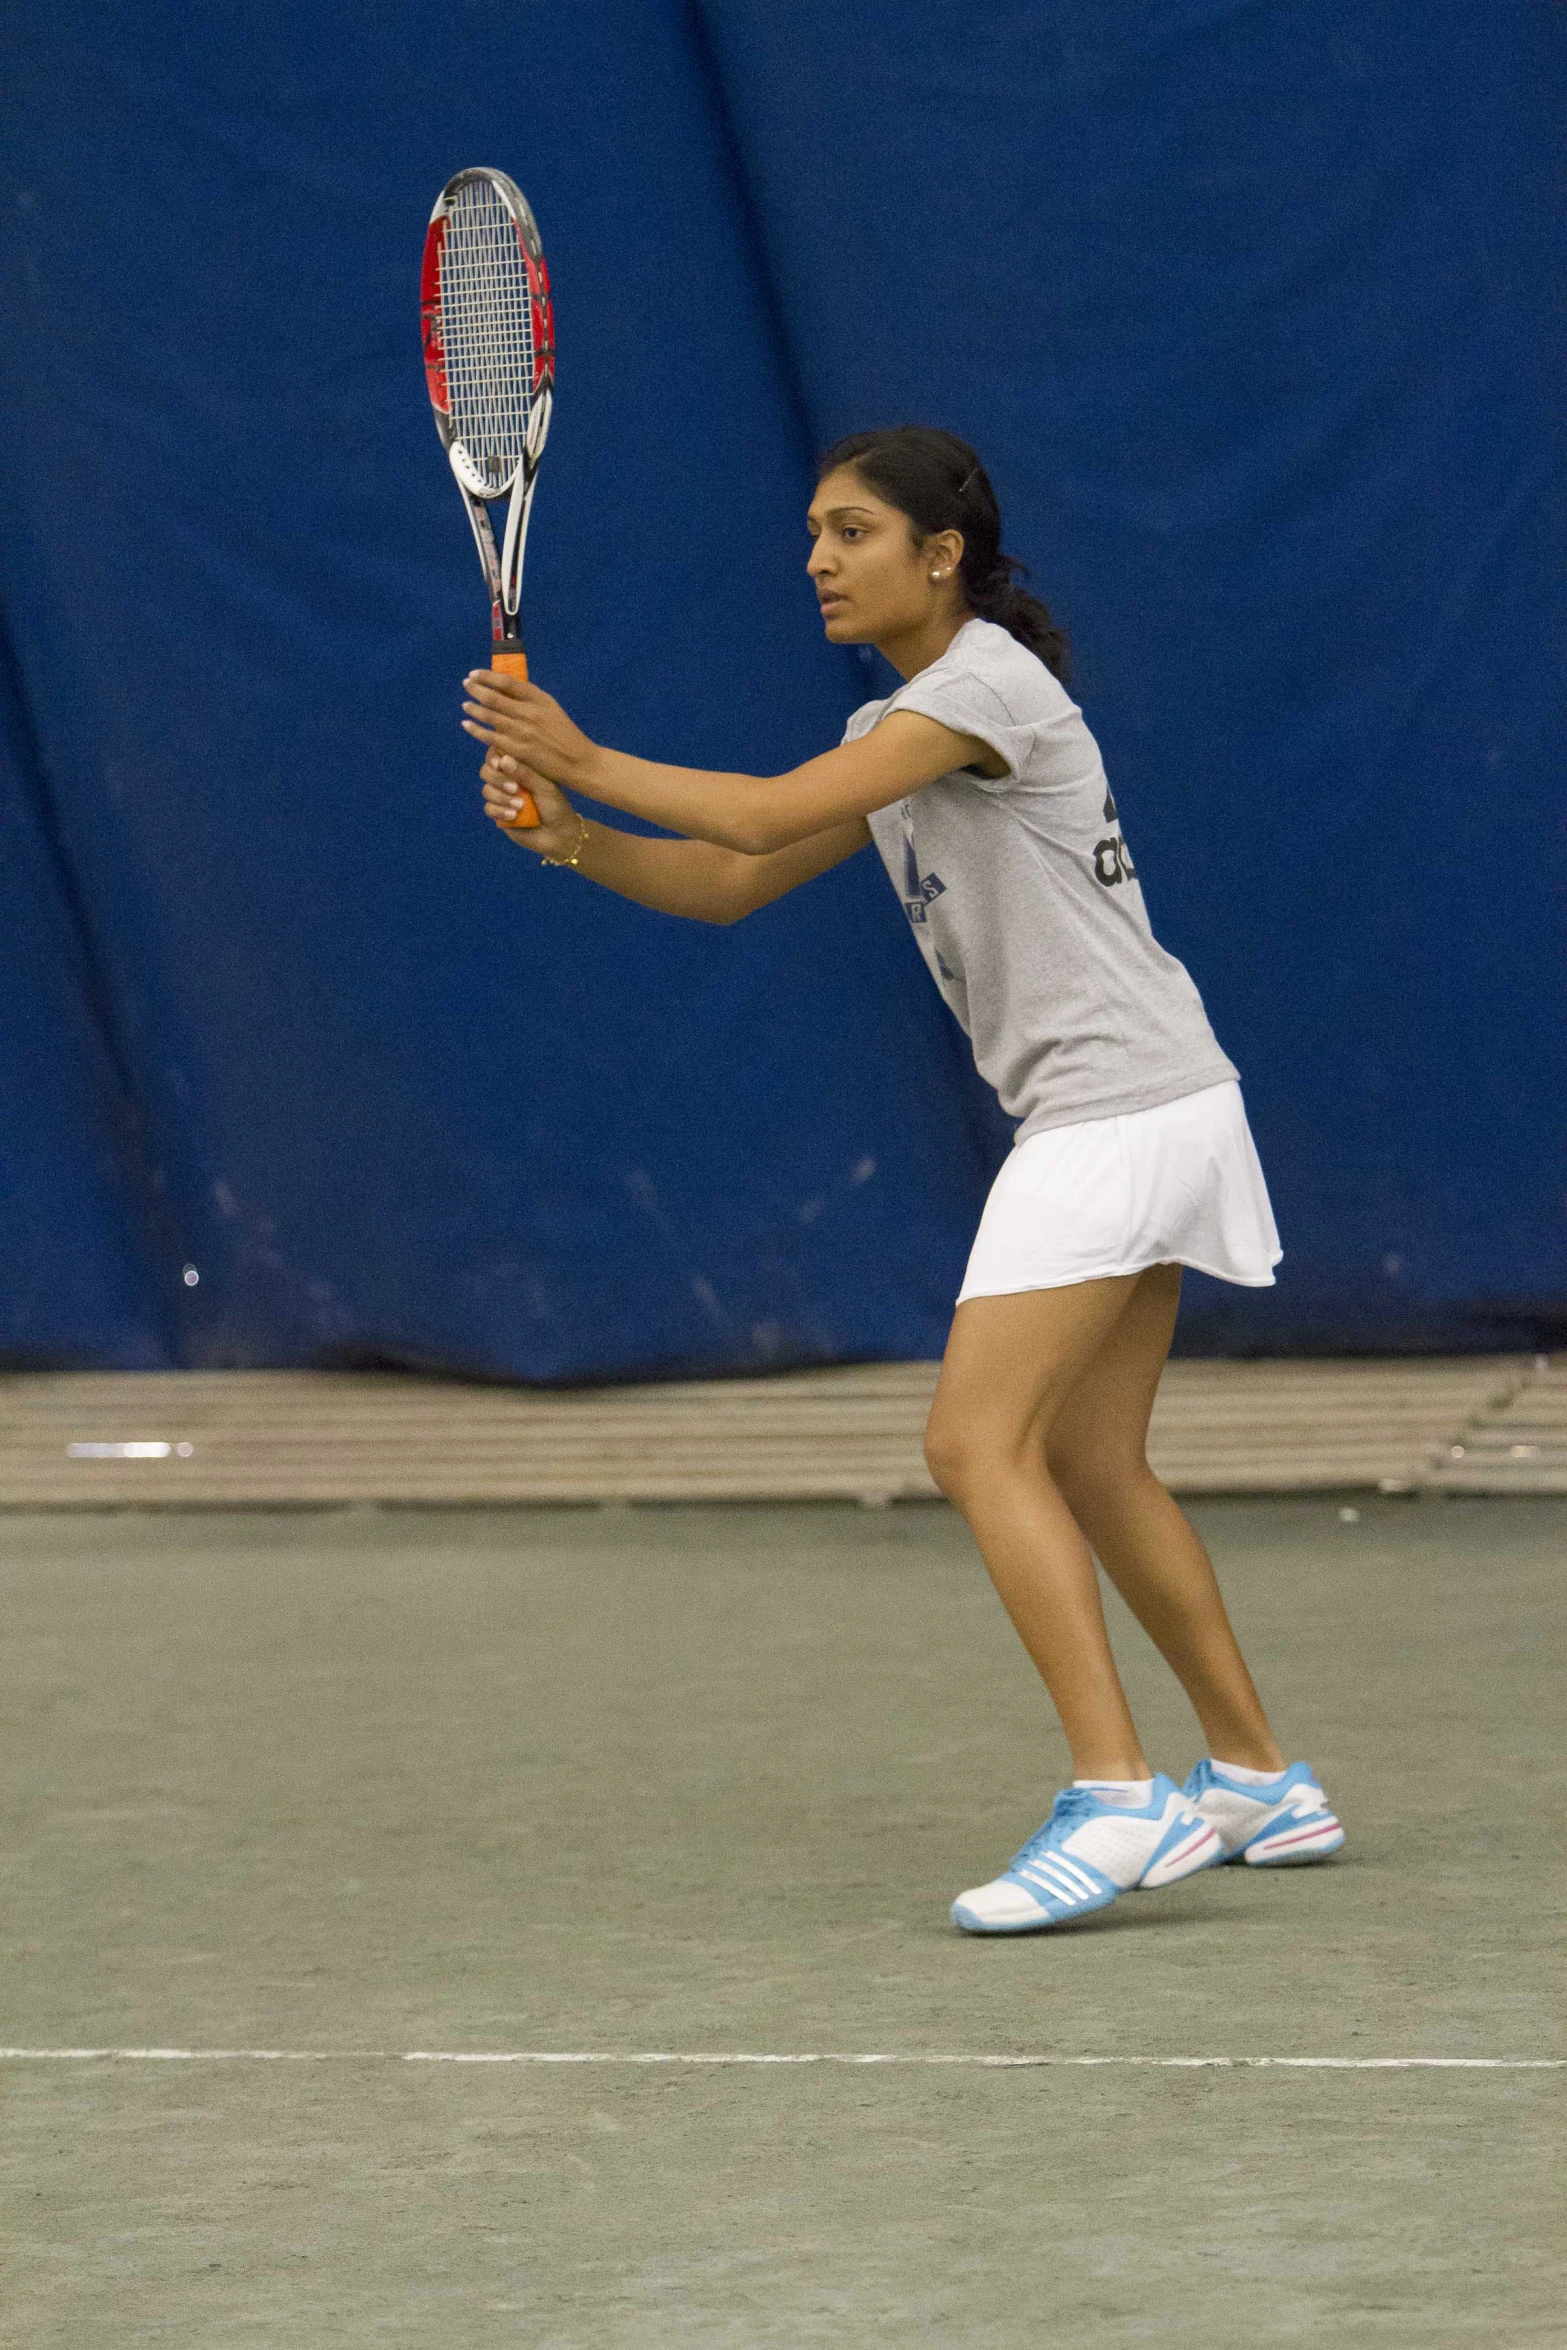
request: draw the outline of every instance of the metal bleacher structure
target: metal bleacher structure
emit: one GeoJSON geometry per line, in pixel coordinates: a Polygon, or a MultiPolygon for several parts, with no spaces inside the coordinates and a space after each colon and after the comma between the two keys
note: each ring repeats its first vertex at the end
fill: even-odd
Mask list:
{"type": "MultiPolygon", "coordinates": [[[[395,1372],[16,1373],[0,1378],[0,1507],[453,1505],[844,1499],[870,1506],[934,1497],[920,1442],[937,1366],[909,1362],[744,1378],[567,1390],[520,1389],[395,1372]]],[[[1389,1494],[1567,1492],[1567,1355],[1267,1361],[1176,1360],[1168,1368],[1154,1417],[1150,1458],[1171,1489],[1193,1496],[1365,1489],[1389,1494]]]]}

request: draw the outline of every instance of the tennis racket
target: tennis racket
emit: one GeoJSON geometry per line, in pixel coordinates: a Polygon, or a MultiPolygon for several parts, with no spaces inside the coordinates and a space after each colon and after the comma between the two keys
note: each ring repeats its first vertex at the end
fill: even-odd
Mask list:
{"type": "MultiPolygon", "coordinates": [[[[424,245],[421,292],[424,363],[436,424],[467,509],[491,601],[493,670],[526,678],[529,671],[517,618],[525,543],[532,498],[552,411],[554,375],[553,313],[543,250],[531,210],[513,180],[497,170],[468,169],[450,179],[433,208],[424,245]],[[510,496],[502,544],[498,552],[488,504],[510,496]]],[[[523,793],[517,826],[535,827],[540,819],[530,794],[523,793]]]]}

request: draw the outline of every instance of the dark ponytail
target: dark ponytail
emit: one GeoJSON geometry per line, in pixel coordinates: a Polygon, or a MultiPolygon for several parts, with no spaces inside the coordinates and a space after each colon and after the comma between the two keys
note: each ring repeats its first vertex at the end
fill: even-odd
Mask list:
{"type": "Polygon", "coordinates": [[[1070,676],[1070,646],[1045,605],[1016,583],[1028,573],[1023,565],[1001,551],[1001,518],[992,486],[974,449],[945,431],[919,425],[852,434],[827,451],[819,463],[818,480],[843,465],[851,468],[882,498],[907,515],[921,539],[949,530],[960,532],[965,545],[959,573],[967,603],[976,615],[999,624],[1032,652],[1065,684],[1070,676]]]}

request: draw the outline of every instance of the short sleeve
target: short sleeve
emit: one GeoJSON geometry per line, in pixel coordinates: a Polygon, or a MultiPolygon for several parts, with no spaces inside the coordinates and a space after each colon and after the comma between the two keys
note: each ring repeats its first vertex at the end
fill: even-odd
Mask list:
{"type": "Polygon", "coordinates": [[[860,739],[872,729],[882,715],[887,706],[886,700],[878,700],[861,705],[851,714],[846,724],[842,740],[844,744],[860,739]]]}
{"type": "Polygon", "coordinates": [[[939,663],[932,670],[920,673],[891,699],[886,712],[904,710],[929,717],[955,732],[978,739],[1006,762],[1007,774],[988,778],[964,769],[981,788],[1003,791],[1020,779],[1033,731],[1031,726],[1017,724],[999,691],[971,672],[959,669],[941,675],[939,663]]]}

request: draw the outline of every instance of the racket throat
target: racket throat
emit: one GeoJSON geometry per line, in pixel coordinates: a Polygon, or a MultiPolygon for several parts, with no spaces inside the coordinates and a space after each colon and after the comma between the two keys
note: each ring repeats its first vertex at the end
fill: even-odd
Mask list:
{"type": "Polygon", "coordinates": [[[515,630],[526,541],[536,470],[525,462],[512,491],[508,509],[500,565],[500,604],[508,630],[515,630]]]}

